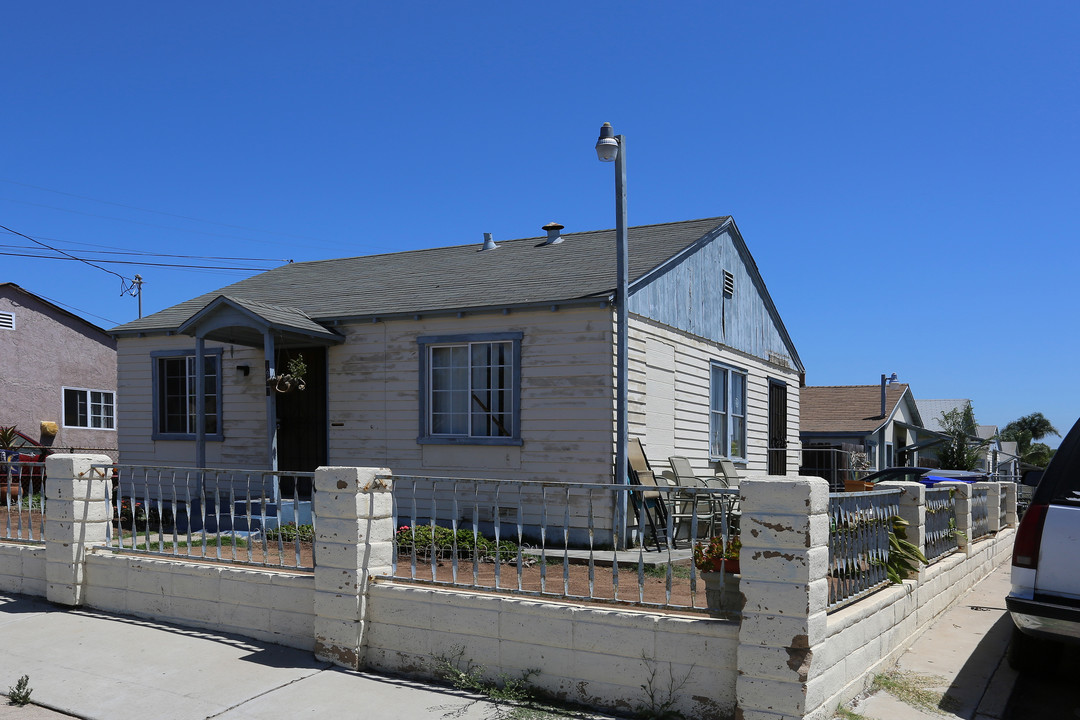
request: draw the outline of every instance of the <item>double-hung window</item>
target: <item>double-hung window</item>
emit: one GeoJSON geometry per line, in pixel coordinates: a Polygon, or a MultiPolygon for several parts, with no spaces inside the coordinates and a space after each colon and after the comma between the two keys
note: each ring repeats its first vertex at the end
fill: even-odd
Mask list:
{"type": "Polygon", "coordinates": [[[724,457],[743,460],[746,458],[746,396],[747,376],[745,371],[714,362],[711,366],[710,399],[710,456],[714,458],[724,457]]]}
{"type": "Polygon", "coordinates": [[[419,338],[421,366],[421,429],[419,441],[423,443],[500,444],[520,444],[520,347],[521,333],[498,333],[467,336],[432,336],[419,338]]]}
{"type": "Polygon", "coordinates": [[[63,392],[63,408],[64,426],[74,428],[106,429],[115,430],[115,393],[108,391],[64,387],[63,392]]]}
{"type": "MultiPolygon", "coordinates": [[[[155,433],[155,439],[193,439],[197,431],[196,359],[192,352],[172,353],[153,353],[155,433]]],[[[204,407],[205,417],[204,432],[208,439],[221,439],[221,391],[220,382],[221,350],[211,350],[204,354],[204,407]]]]}

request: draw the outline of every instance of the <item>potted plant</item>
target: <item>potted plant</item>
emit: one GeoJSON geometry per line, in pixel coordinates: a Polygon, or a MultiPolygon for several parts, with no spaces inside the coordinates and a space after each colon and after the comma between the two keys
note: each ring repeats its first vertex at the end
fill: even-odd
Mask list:
{"type": "Polygon", "coordinates": [[[696,543],[693,552],[694,562],[705,584],[706,592],[706,602],[711,615],[718,615],[741,611],[745,601],[739,589],[741,541],[739,535],[733,535],[726,542],[722,536],[713,536],[707,544],[696,543]]]}
{"type": "Polygon", "coordinates": [[[301,353],[288,360],[286,364],[286,373],[269,378],[268,383],[276,392],[285,393],[295,390],[303,391],[306,387],[305,377],[307,368],[301,353]]]}

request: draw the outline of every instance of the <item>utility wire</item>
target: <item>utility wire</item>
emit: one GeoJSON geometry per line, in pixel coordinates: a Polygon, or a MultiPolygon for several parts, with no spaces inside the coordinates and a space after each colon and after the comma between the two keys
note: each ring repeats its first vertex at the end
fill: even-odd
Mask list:
{"type": "Polygon", "coordinates": [[[121,295],[132,294],[135,292],[137,287],[134,280],[96,264],[70,254],[66,252],[50,246],[29,236],[2,225],[0,225],[0,229],[4,230],[17,236],[22,237],[55,252],[65,256],[70,259],[81,262],[113,275],[121,280],[121,295]]]}
{"type": "Polygon", "coordinates": [[[120,323],[114,320],[92,313],[57,300],[44,295],[40,292],[34,291],[34,294],[54,304],[68,309],[74,311],[82,316],[90,316],[106,322],[112,325],[119,325],[120,323]]]}
{"type": "Polygon", "coordinates": [[[138,207],[117,202],[89,197],[12,180],[0,178],[0,182],[11,184],[75,198],[139,211],[230,228],[255,232],[259,232],[300,239],[315,240],[321,240],[314,237],[260,229],[224,223],[156,210],[138,207]]]}
{"type": "Polygon", "coordinates": [[[0,198],[6,201],[29,206],[42,208],[95,218],[129,223],[142,226],[181,232],[188,232],[213,237],[246,241],[251,242],[262,242],[254,238],[190,229],[181,228],[136,220],[92,213],[53,206],[44,204],[6,198],[0,198]]]}
{"type": "MultiPolygon", "coordinates": [[[[275,263],[291,263],[290,259],[242,257],[210,256],[200,256],[159,253],[149,251],[116,249],[118,250],[85,250],[84,253],[92,253],[100,255],[123,255],[153,257],[186,259],[193,260],[249,261],[275,263]]],[[[22,249],[22,246],[0,244],[0,248],[22,249]]],[[[73,243],[68,240],[68,244],[84,245],[90,247],[108,247],[106,246],[96,246],[85,243],[73,243]]],[[[56,240],[53,238],[40,238],[46,240],[56,240]]],[[[103,259],[102,262],[111,262],[103,259]]]]}
{"type": "MultiPolygon", "coordinates": [[[[164,263],[130,260],[114,260],[96,259],[97,262],[108,264],[136,265],[145,266],[190,269],[250,271],[263,272],[268,268],[231,266],[218,266],[196,265],[173,263],[164,263]]],[[[71,260],[82,262],[115,275],[126,281],[128,279],[110,270],[101,267],[87,260],[64,253],[64,257],[24,253],[0,252],[0,256],[10,256],[40,259],[71,260]]],[[[8,228],[0,226],[0,228],[7,230],[8,228]]]]}

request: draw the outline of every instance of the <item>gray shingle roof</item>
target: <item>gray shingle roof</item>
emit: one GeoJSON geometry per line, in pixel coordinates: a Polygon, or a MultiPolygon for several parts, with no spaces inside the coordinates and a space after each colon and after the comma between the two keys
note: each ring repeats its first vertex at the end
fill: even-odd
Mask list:
{"type": "Polygon", "coordinates": [[[970,404],[970,399],[918,399],[916,404],[924,422],[926,428],[940,433],[944,429],[941,423],[942,413],[964,408],[970,404]]]}
{"type": "MultiPolygon", "coordinates": [[[[317,321],[338,318],[437,312],[489,307],[503,307],[608,297],[615,289],[615,230],[563,234],[563,243],[543,246],[546,236],[498,242],[498,249],[480,252],[481,243],[377,255],[296,263],[282,266],[112,329],[118,333],[175,329],[218,295],[294,309],[317,321]]],[[[630,281],[640,278],[729,220],[727,216],[630,228],[628,232],[630,281]]]]}

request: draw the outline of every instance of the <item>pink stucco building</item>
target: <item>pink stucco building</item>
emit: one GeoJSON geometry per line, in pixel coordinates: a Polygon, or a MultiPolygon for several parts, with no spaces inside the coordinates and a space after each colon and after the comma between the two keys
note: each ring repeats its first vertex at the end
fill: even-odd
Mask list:
{"type": "Polygon", "coordinates": [[[116,341],[101,328],[12,283],[0,283],[0,426],[15,426],[26,435],[55,450],[84,449],[104,451],[115,459],[117,444],[116,341]]]}

